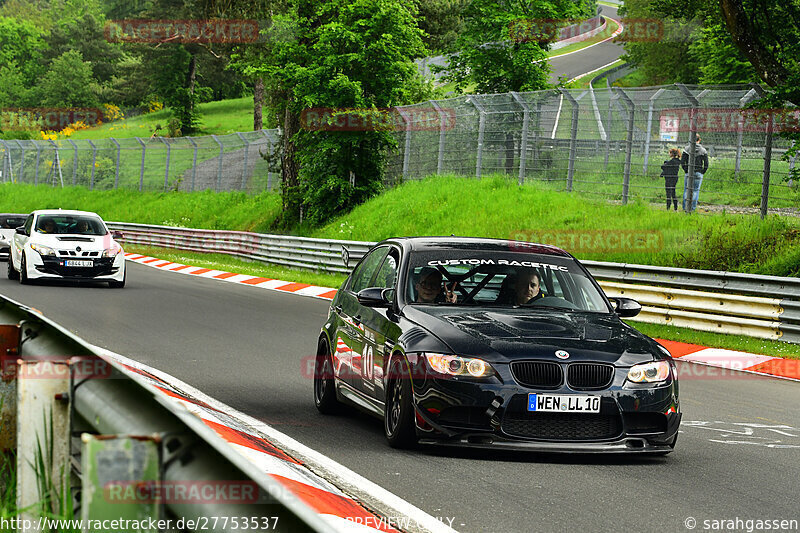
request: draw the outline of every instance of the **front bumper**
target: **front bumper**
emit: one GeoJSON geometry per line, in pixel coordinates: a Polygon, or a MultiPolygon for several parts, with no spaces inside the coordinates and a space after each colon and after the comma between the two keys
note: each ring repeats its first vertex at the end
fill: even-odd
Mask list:
{"type": "Polygon", "coordinates": [[[495,365],[497,375],[487,380],[443,378],[429,371],[414,380],[414,401],[416,412],[417,432],[422,443],[466,447],[529,450],[574,453],[663,453],[672,451],[680,422],[677,381],[671,379],[657,386],[648,386],[626,383],[627,368],[618,368],[610,385],[602,390],[572,390],[566,384],[557,389],[537,390],[519,385],[511,375],[508,365],[495,365]],[[601,400],[600,412],[595,414],[565,413],[540,413],[527,411],[528,393],[599,396],[601,400]]]}
{"type": "Polygon", "coordinates": [[[66,267],[65,262],[66,258],[54,257],[47,256],[43,258],[34,252],[27,255],[29,262],[28,275],[29,279],[59,279],[73,281],[120,281],[124,279],[125,261],[124,254],[118,254],[114,257],[108,258],[92,258],[93,267],[66,267]]]}

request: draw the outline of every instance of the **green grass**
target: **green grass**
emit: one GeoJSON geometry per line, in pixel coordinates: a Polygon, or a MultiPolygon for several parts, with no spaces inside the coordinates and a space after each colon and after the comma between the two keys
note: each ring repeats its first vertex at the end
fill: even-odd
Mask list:
{"type": "Polygon", "coordinates": [[[793,359],[800,359],[800,345],[784,342],[741,336],[692,330],[693,329],[665,325],[644,323],[633,320],[624,320],[631,326],[651,337],[683,342],[718,348],[722,348],[758,354],[793,359]]]}
{"type": "Polygon", "coordinates": [[[644,75],[643,71],[638,70],[634,70],[634,71],[619,79],[613,83],[612,82],[612,86],[625,87],[640,87],[648,85],[648,81],[644,75]]]}
{"type": "Polygon", "coordinates": [[[325,287],[338,288],[345,279],[345,275],[330,274],[282,267],[249,261],[222,254],[206,254],[156,247],[125,245],[125,251],[159,258],[178,263],[225,271],[293,282],[305,283],[325,287]]]}

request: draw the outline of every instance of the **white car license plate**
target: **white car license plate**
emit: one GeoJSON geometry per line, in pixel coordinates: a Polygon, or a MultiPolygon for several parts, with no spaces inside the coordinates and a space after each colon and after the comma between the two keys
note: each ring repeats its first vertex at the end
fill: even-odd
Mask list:
{"type": "Polygon", "coordinates": [[[588,413],[600,413],[600,397],[587,395],[555,395],[547,394],[529,393],[528,400],[528,411],[543,412],[565,412],[588,413]]]}
{"type": "Polygon", "coordinates": [[[64,260],[64,266],[69,267],[93,267],[93,260],[64,260]]]}

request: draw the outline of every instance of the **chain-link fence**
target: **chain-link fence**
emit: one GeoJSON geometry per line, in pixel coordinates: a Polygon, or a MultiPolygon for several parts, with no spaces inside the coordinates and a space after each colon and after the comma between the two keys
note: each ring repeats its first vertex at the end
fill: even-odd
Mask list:
{"type": "MultiPolygon", "coordinates": [[[[661,169],[671,147],[686,149],[693,131],[698,133],[708,154],[709,168],[700,181],[699,203],[729,206],[785,208],[800,207],[800,187],[788,177],[795,161],[782,159],[791,143],[776,133],[792,122],[778,116],[771,122],[740,110],[761,93],[759,86],[673,86],[558,90],[488,95],[470,95],[400,107],[397,111],[402,120],[397,132],[398,150],[391,156],[386,173],[386,185],[437,174],[455,174],[472,177],[501,174],[522,183],[539,182],[550,188],[625,202],[635,199],[664,203],[667,197],[661,169]]],[[[39,141],[0,140],[0,165],[2,181],[48,185],[81,185],[96,189],[127,188],[142,190],[240,190],[258,192],[279,187],[279,130],[264,130],[220,136],[39,141]]],[[[677,187],[679,209],[684,188],[684,175],[681,171],[677,187]]]]}

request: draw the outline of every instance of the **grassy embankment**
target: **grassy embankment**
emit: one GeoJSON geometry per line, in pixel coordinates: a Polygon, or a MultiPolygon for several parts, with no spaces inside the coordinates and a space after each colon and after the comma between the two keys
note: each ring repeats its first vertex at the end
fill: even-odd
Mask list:
{"type": "MultiPolygon", "coordinates": [[[[545,230],[560,229],[601,232],[650,231],[661,237],[662,246],[657,250],[576,251],[576,257],[587,259],[780,275],[800,275],[800,220],[773,216],[762,222],[757,216],[722,214],[687,215],[655,209],[640,202],[624,206],[593,202],[583,197],[550,191],[538,183],[519,187],[511,181],[498,177],[477,181],[454,177],[440,177],[402,185],[320,228],[298,228],[297,233],[317,237],[374,241],[397,235],[465,235],[536,240],[545,230]]],[[[55,189],[4,184],[0,189],[0,211],[23,212],[46,207],[80,208],[94,211],[111,220],[215,229],[234,229],[267,232],[280,211],[280,200],[274,193],[251,196],[239,193],[138,193],[126,191],[90,191],[80,188],[55,189]]],[[[129,247],[133,251],[185,263],[279,279],[337,287],[344,277],[261,265],[217,255],[194,254],[180,251],[129,247]]],[[[800,358],[800,347],[781,343],[637,323],[643,331],[654,336],[740,350],[800,358]]]]}

